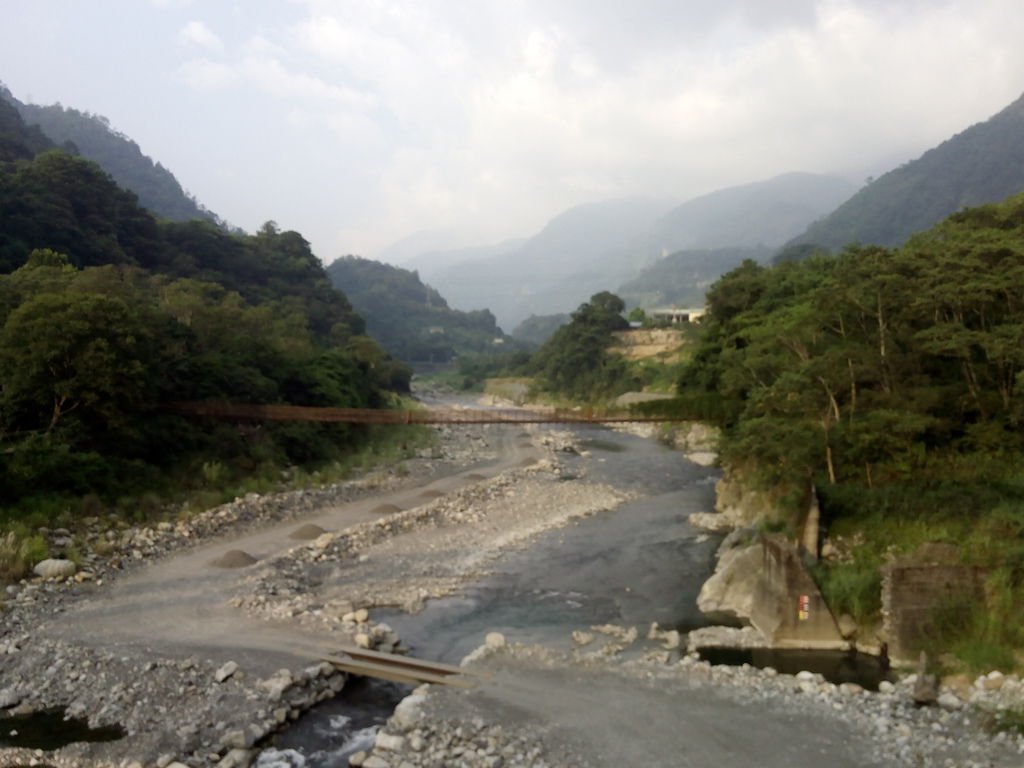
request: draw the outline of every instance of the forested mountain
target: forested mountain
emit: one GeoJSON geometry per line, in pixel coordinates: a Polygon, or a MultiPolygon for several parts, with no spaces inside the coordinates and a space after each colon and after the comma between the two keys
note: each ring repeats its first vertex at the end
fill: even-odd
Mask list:
{"type": "Polygon", "coordinates": [[[913,233],[925,230],[961,208],[995,202],[1024,190],[1024,100],[1023,96],[988,120],[970,127],[913,161],[909,162],[871,182],[828,216],[813,224],[790,245],[810,244],[833,250],[854,243],[893,246],[903,244],[913,233]]]}
{"type": "Polygon", "coordinates": [[[353,256],[345,256],[333,262],[326,271],[333,284],[347,295],[355,308],[366,321],[368,332],[394,356],[409,363],[443,363],[459,355],[489,353],[506,341],[497,325],[494,316],[487,310],[464,312],[451,309],[443,297],[434,289],[422,282],[416,272],[353,256]]]}
{"type": "Polygon", "coordinates": [[[431,270],[425,262],[421,270],[428,281],[442,292],[454,306],[465,309],[486,307],[492,311],[503,328],[511,328],[531,314],[549,314],[564,311],[578,305],[596,292],[618,284],[632,275],[652,246],[646,238],[652,223],[670,207],[664,202],[633,198],[577,206],[557,216],[539,233],[510,252],[431,270]]]}
{"type": "Polygon", "coordinates": [[[21,103],[0,83],[0,101],[15,107],[27,125],[37,126],[50,141],[95,162],[122,187],[136,193],[141,205],[162,218],[174,221],[185,221],[198,218],[219,221],[216,215],[199,205],[195,199],[186,193],[174,175],[159,163],[144,155],[136,142],[112,129],[107,118],[55,104],[47,106],[21,103]]]}
{"type": "Polygon", "coordinates": [[[678,251],[658,260],[646,267],[634,278],[621,286],[617,293],[630,307],[638,306],[646,309],[671,306],[688,307],[703,305],[705,292],[723,273],[737,266],[747,259],[760,262],[768,261],[775,249],[763,246],[746,248],[726,248],[678,251]]]}
{"type": "Polygon", "coordinates": [[[164,408],[178,401],[202,400],[373,408],[388,402],[387,389],[407,389],[409,371],[391,360],[364,332],[364,324],[341,292],[332,287],[307,242],[297,232],[281,232],[270,222],[253,236],[230,234],[206,219],[176,223],[156,218],[94,163],[54,148],[26,158],[40,137],[0,104],[0,133],[8,150],[0,166],[0,477],[0,520],[65,495],[97,494],[105,498],[196,483],[199,466],[213,466],[212,475],[245,474],[264,468],[278,477],[281,466],[329,461],[362,439],[359,431],[344,425],[277,424],[248,429],[184,418],[164,408]]]}
{"type": "Polygon", "coordinates": [[[1001,203],[960,212],[896,250],[875,246],[853,247],[836,256],[816,256],[767,268],[748,261],[722,278],[710,291],[701,344],[679,382],[682,410],[689,416],[715,420],[723,427],[722,460],[769,487],[805,489],[811,479],[820,497],[823,526],[853,544],[844,561],[823,565],[818,577],[835,613],[847,612],[868,623],[878,619],[882,559],[933,541],[955,544],[962,561],[986,572],[985,600],[958,594],[932,639],[936,652],[965,647],[988,667],[1014,664],[1013,652],[1024,644],[1024,625],[1019,608],[1024,595],[1024,485],[1020,471],[1024,444],[1024,194],[1001,203]]]}
{"type": "Polygon", "coordinates": [[[672,209],[655,223],[652,236],[659,255],[683,250],[752,248],[781,245],[804,230],[808,224],[831,211],[855,192],[855,186],[846,180],[830,176],[805,173],[789,173],[764,181],[726,188],[688,201],[672,209]]]}
{"type": "MultiPolygon", "coordinates": [[[[0,162],[7,162],[22,159],[29,159],[37,153],[53,146],[51,142],[37,126],[30,127],[25,124],[14,105],[0,98],[0,162]]],[[[4,93],[0,89],[0,96],[4,93]]]]}

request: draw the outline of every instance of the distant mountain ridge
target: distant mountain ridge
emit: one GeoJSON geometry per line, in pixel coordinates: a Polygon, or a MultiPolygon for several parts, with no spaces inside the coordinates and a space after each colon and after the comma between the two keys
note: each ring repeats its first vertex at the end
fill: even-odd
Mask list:
{"type": "MultiPolygon", "coordinates": [[[[856,187],[843,179],[807,173],[789,173],[764,181],[720,190],[675,206],[663,201],[640,198],[619,199],[574,207],[553,218],[542,231],[517,246],[495,248],[490,256],[480,249],[425,254],[413,260],[429,283],[437,287],[456,308],[489,307],[503,328],[513,328],[531,315],[543,316],[571,311],[597,291],[612,290],[638,276],[642,270],[664,255],[682,250],[723,252],[728,249],[778,247],[852,194],[856,187]],[[470,258],[459,261],[460,252],[470,258]]],[[[703,285],[736,265],[726,257],[719,269],[703,255],[697,281],[703,285]]]]}
{"type": "Polygon", "coordinates": [[[809,226],[805,231],[786,246],[813,245],[836,250],[854,242],[891,246],[901,245],[914,233],[926,230],[962,208],[1000,201],[1024,190],[1024,100],[1024,95],[988,120],[972,126],[913,160],[887,173],[870,183],[825,218],[809,226]]]}
{"type": "Polygon", "coordinates": [[[186,221],[194,219],[205,219],[220,223],[220,219],[190,196],[170,171],[144,154],[136,142],[112,129],[107,118],[59,105],[40,106],[21,102],[6,88],[0,84],[0,100],[14,107],[28,126],[36,126],[54,144],[73,151],[98,164],[122,187],[136,193],[141,205],[161,217],[173,221],[186,221]]]}
{"type": "Polygon", "coordinates": [[[687,249],[750,248],[780,246],[805,229],[810,222],[831,211],[855,193],[856,187],[847,180],[832,176],[807,173],[786,173],[764,181],[725,188],[690,200],[671,210],[655,224],[653,236],[661,255],[687,249]]]}
{"type": "Polygon", "coordinates": [[[488,307],[503,328],[512,328],[531,314],[543,315],[574,309],[593,294],[617,285],[634,273],[638,259],[644,260],[653,247],[647,236],[653,223],[670,208],[670,203],[644,198],[628,198],[576,206],[556,216],[538,233],[510,251],[455,264],[441,258],[442,266],[435,267],[423,260],[421,270],[425,279],[443,293],[454,306],[465,309],[488,307]]]}

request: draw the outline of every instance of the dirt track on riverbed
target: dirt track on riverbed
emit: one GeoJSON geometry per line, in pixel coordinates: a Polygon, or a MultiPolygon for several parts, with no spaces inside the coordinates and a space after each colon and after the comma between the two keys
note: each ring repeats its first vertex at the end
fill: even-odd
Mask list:
{"type": "Polygon", "coordinates": [[[262,561],[278,556],[302,544],[289,536],[302,524],[314,524],[328,531],[338,531],[381,518],[375,510],[385,504],[405,509],[425,504],[424,491],[446,493],[540,457],[542,453],[517,436],[517,431],[506,429],[494,432],[500,458],[489,466],[473,468],[415,487],[389,492],[321,511],[299,521],[291,521],[235,537],[227,537],[187,550],[95,590],[91,597],[80,601],[44,630],[51,636],[108,649],[127,646],[163,655],[186,656],[197,653],[216,661],[244,658],[249,668],[263,675],[285,666],[311,662],[331,649],[331,638],[319,631],[305,630],[295,621],[267,621],[230,606],[229,599],[243,587],[249,571],[218,567],[213,563],[231,551],[242,551],[262,561]]]}

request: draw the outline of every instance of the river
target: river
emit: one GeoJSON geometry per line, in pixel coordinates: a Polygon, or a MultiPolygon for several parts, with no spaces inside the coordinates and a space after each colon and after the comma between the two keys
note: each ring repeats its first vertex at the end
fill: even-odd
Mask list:
{"type": "MultiPolygon", "coordinates": [[[[711,572],[717,539],[692,528],[686,520],[691,513],[713,509],[717,470],[699,466],[654,441],[594,426],[574,429],[579,447],[589,456],[565,454],[566,480],[585,472],[588,479],[609,484],[635,495],[635,499],[613,510],[573,521],[568,527],[551,530],[532,540],[527,547],[505,553],[494,565],[491,575],[447,598],[429,601],[418,614],[376,610],[373,617],[392,625],[418,658],[455,663],[483,642],[486,632],[499,631],[511,642],[541,643],[554,648],[568,648],[572,631],[606,623],[637,627],[643,632],[655,621],[664,629],[687,630],[707,624],[696,608],[696,595],[711,572]]],[[[347,756],[370,743],[376,726],[381,725],[408,688],[377,682],[363,682],[347,687],[339,697],[316,708],[275,739],[275,750],[264,753],[258,766],[307,766],[311,768],[336,768],[347,765],[347,756]]]]}

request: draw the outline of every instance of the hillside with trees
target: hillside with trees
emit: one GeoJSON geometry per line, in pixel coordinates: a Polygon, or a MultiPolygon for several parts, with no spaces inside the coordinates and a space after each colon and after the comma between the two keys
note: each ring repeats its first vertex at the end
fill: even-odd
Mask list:
{"type": "Polygon", "coordinates": [[[0,102],[14,106],[27,126],[36,126],[53,144],[96,163],[122,187],[135,193],[141,205],[162,218],[174,221],[201,219],[220,222],[217,216],[200,205],[192,196],[185,192],[180,183],[170,171],[144,154],[136,142],[112,128],[109,121],[104,117],[55,104],[46,106],[23,103],[0,83],[0,102]]]}
{"type": "Polygon", "coordinates": [[[386,406],[395,391],[408,390],[409,372],[366,336],[364,323],[341,292],[333,288],[307,242],[297,232],[282,232],[270,221],[255,236],[231,234],[207,220],[172,222],[156,218],[94,163],[54,148],[25,158],[38,134],[0,107],[6,159],[0,163],[0,475],[0,519],[17,520],[30,513],[38,522],[76,507],[75,499],[88,495],[108,503],[133,494],[173,492],[209,482],[260,475],[279,478],[282,466],[318,466],[337,459],[366,442],[365,430],[343,425],[282,424],[245,427],[181,417],[165,407],[180,401],[207,400],[349,407],[386,406]]]}
{"type": "Polygon", "coordinates": [[[1015,666],[1014,649],[1024,645],[1024,623],[1017,608],[1024,599],[1024,487],[1019,470],[1024,454],[1024,195],[1000,203],[961,212],[895,250],[877,246],[851,248],[834,257],[817,256],[768,268],[748,261],[722,278],[708,294],[708,312],[700,348],[679,382],[681,413],[716,421],[724,430],[722,457],[727,466],[745,466],[764,487],[805,488],[809,478],[817,488],[829,536],[848,542],[848,558],[823,564],[817,575],[834,609],[869,623],[878,617],[882,556],[912,550],[926,540],[955,544],[964,562],[987,572],[985,602],[968,597],[950,608],[957,620],[936,620],[935,650],[955,649],[978,666],[1015,666]]]}
{"type": "Polygon", "coordinates": [[[336,260],[325,271],[334,286],[343,292],[366,322],[367,331],[393,356],[408,363],[447,363],[457,356],[487,354],[503,347],[507,340],[488,309],[465,312],[451,309],[444,298],[434,289],[422,282],[416,272],[353,256],[346,256],[336,260]]]}
{"type": "Polygon", "coordinates": [[[1023,96],[990,119],[970,127],[916,159],[889,172],[868,184],[841,206],[791,241],[790,245],[810,244],[829,250],[839,249],[851,243],[899,246],[914,233],[924,231],[963,208],[1001,201],[1008,196],[1024,191],[1024,100],[1023,96]]]}

